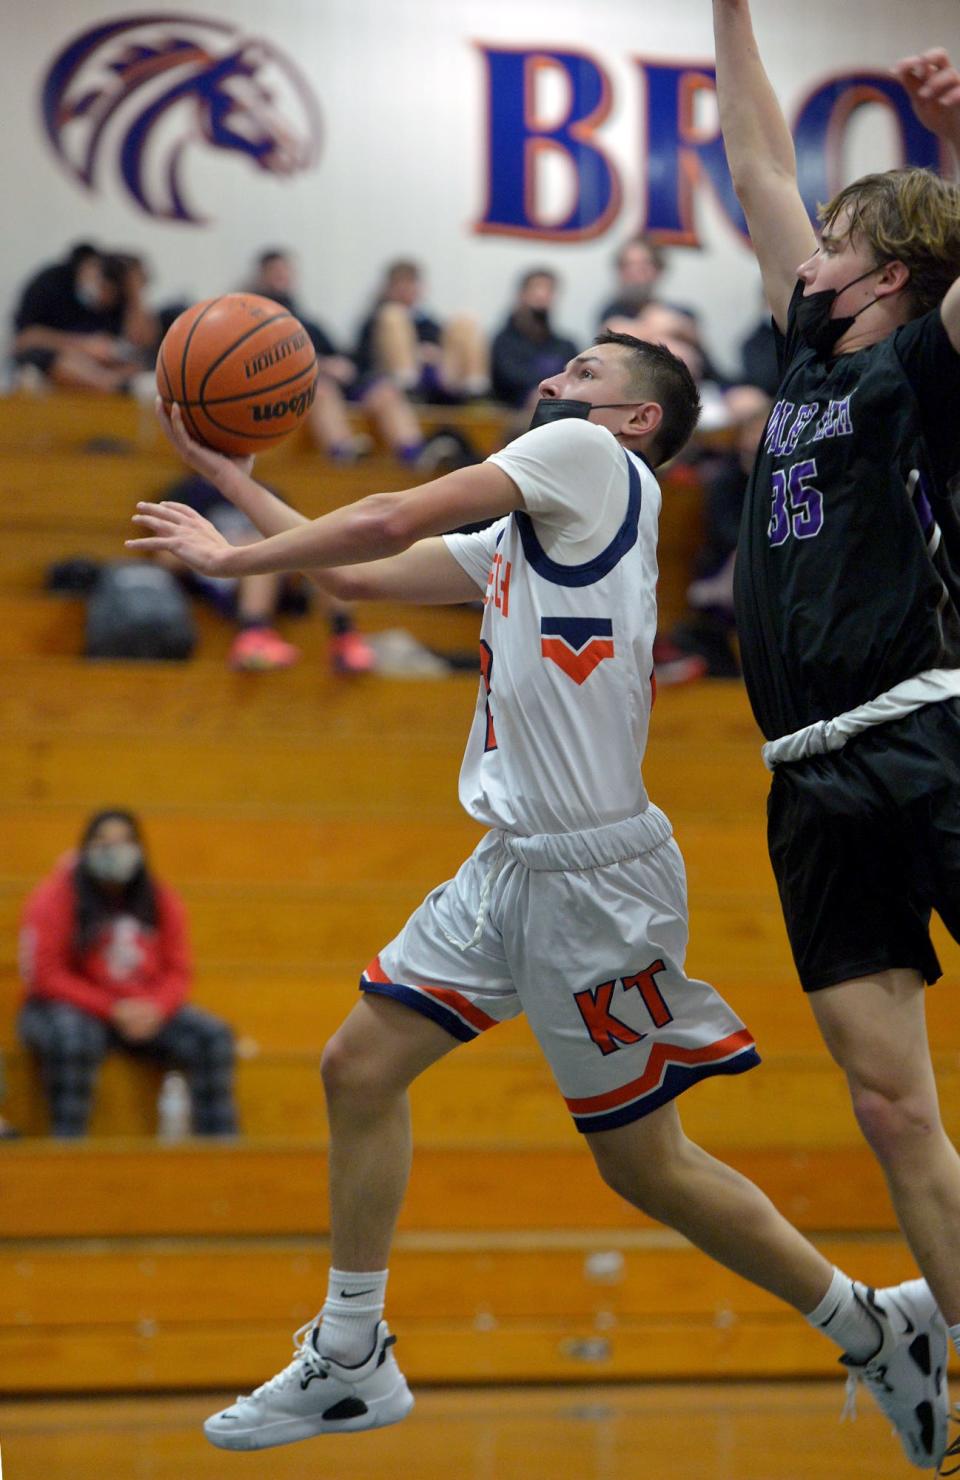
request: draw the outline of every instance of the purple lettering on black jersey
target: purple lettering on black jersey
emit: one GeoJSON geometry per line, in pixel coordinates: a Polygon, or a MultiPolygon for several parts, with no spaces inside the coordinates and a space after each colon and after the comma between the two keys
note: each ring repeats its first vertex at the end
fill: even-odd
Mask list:
{"type": "Polygon", "coordinates": [[[782,444],[781,451],[786,455],[791,455],[796,449],[804,431],[811,421],[815,419],[819,411],[819,403],[805,403],[800,406],[793,424],[788,435],[782,444]]]}
{"type": "Polygon", "coordinates": [[[814,441],[852,434],[853,426],[850,411],[851,395],[838,400],[831,400],[811,438],[814,441]]]}
{"type": "Polygon", "coordinates": [[[775,405],[767,424],[764,443],[765,450],[772,455],[777,456],[784,451],[783,442],[786,427],[795,408],[795,404],[789,401],[781,400],[775,405]]]}

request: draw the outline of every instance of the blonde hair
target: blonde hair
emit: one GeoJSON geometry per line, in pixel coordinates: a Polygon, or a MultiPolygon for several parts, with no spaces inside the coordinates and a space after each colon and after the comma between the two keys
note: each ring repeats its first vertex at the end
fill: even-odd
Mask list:
{"type": "Polygon", "coordinates": [[[917,316],[937,306],[960,273],[960,188],[927,169],[911,168],[866,175],[837,193],[830,202],[817,208],[820,222],[828,231],[836,226],[846,211],[841,237],[846,242],[858,237],[873,250],[878,264],[894,260],[902,262],[910,271],[909,291],[917,316]]]}

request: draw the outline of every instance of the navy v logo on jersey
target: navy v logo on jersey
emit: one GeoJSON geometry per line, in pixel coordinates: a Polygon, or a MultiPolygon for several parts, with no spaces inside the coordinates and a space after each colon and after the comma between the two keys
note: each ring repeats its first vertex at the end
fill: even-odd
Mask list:
{"type": "Polygon", "coordinates": [[[603,660],[615,657],[612,619],[596,617],[542,617],[540,624],[542,657],[555,663],[577,685],[583,684],[603,660]]]}

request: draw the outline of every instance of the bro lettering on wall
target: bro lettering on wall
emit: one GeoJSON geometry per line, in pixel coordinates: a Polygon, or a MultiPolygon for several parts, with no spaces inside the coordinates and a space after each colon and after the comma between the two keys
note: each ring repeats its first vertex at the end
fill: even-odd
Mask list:
{"type": "MultiPolygon", "coordinates": [[[[479,46],[485,69],[486,204],[474,227],[476,232],[533,238],[556,243],[584,241],[602,235],[617,218],[623,197],[622,173],[631,166],[646,173],[645,218],[628,224],[669,244],[700,246],[693,215],[694,193],[702,186],[710,188],[728,219],[745,238],[746,224],[734,193],[718,128],[702,124],[704,93],[715,93],[715,69],[711,63],[634,58],[635,81],[642,98],[642,118],[634,160],[616,160],[604,141],[603,128],[614,102],[614,85],[602,62],[582,51],[479,46]],[[568,208],[558,220],[543,198],[544,171],[560,159],[568,179],[568,208]],[[565,106],[546,117],[540,101],[544,80],[562,84],[565,106]]],[[[792,124],[796,147],[799,186],[812,221],[819,203],[828,200],[842,184],[842,149],[847,128],[860,108],[877,104],[889,111],[899,134],[904,165],[939,168],[940,142],[915,119],[906,93],[895,79],[879,71],[850,71],[818,82],[802,102],[792,124]]]]}

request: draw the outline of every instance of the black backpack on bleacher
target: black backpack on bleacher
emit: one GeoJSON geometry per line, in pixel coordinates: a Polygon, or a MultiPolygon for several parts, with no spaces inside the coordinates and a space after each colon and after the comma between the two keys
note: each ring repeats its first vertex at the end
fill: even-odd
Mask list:
{"type": "Polygon", "coordinates": [[[197,639],[189,604],[175,577],[160,566],[145,562],[130,561],[108,564],[102,568],[88,602],[85,641],[85,656],[95,658],[160,660],[184,660],[192,654],[197,639]]]}

